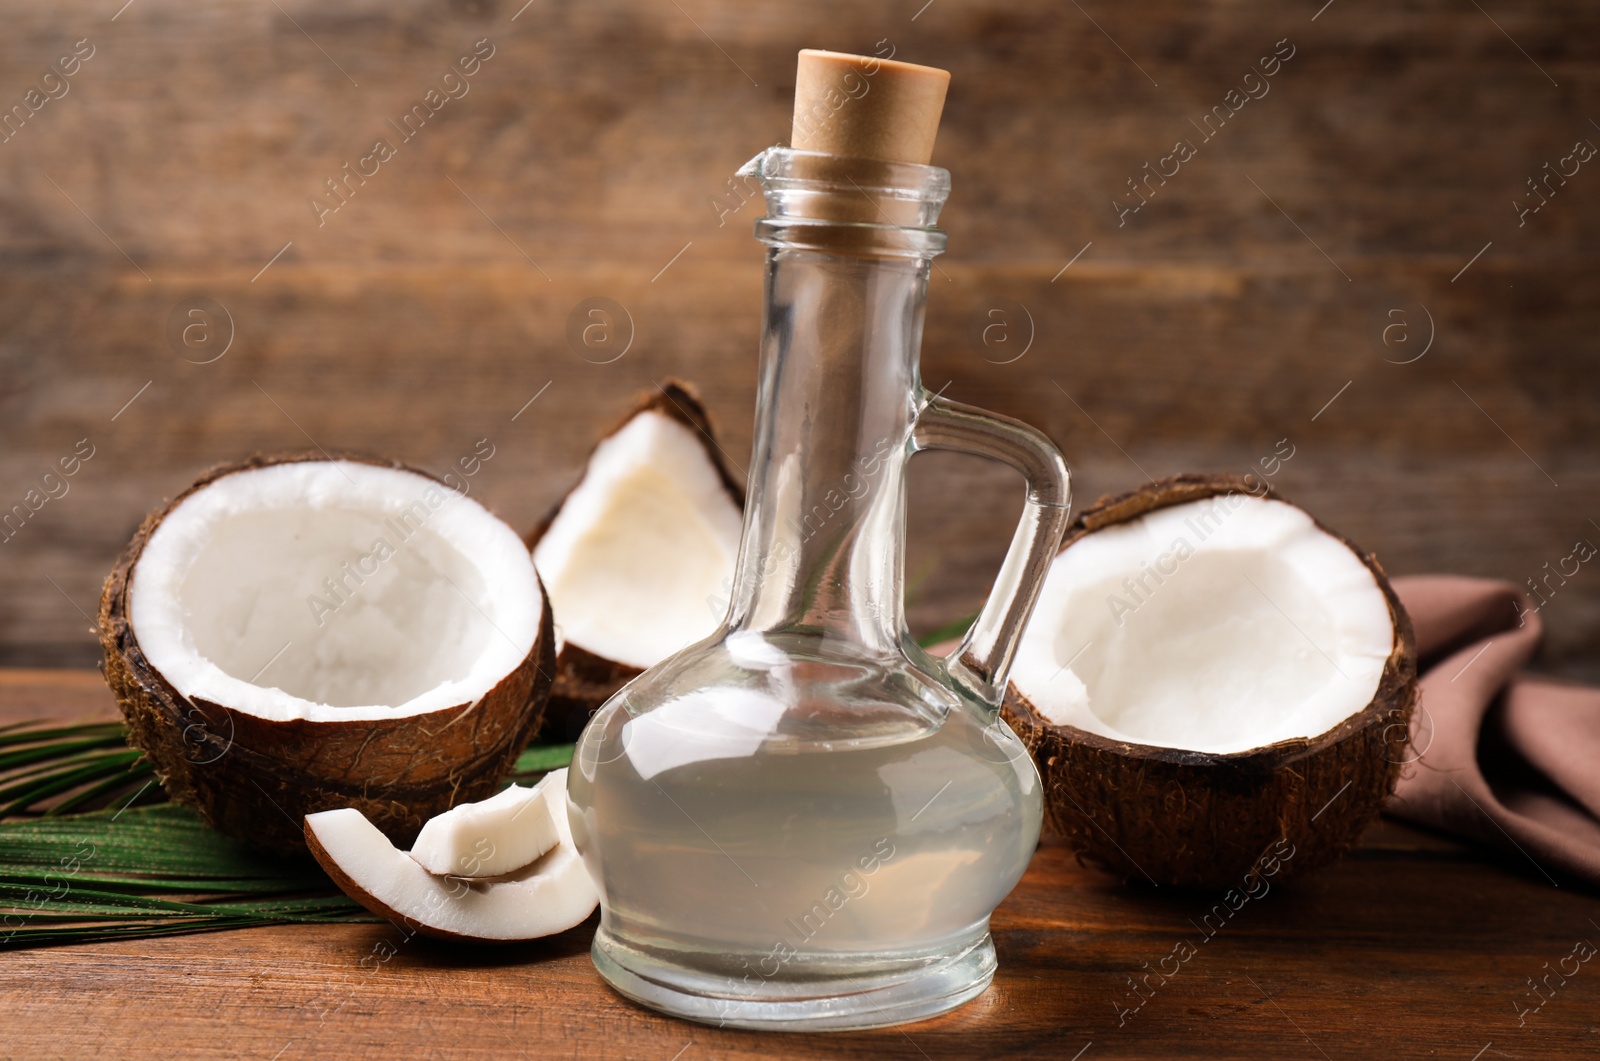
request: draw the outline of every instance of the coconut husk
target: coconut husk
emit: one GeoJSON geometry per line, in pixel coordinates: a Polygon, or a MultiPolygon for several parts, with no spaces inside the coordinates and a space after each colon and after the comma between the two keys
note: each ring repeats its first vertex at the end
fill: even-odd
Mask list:
{"type": "MultiPolygon", "coordinates": [[[[564,639],[556,659],[555,675],[549,703],[538,739],[543,742],[575,742],[593,713],[621,687],[642,673],[642,669],[602,657],[564,639]]],[[[671,377],[654,390],[641,392],[627,411],[597,440],[591,452],[641,414],[655,411],[681,423],[693,430],[728,494],[742,511],[745,500],[744,486],[735,477],[717,443],[714,424],[694,385],[671,377]]],[[[564,506],[568,497],[583,482],[582,474],[526,536],[530,550],[535,549],[564,506]]]]}
{"type": "MultiPolygon", "coordinates": [[[[1278,881],[1327,865],[1350,847],[1378,814],[1405,764],[1410,718],[1416,702],[1417,659],[1411,623],[1376,558],[1319,522],[1317,527],[1348,546],[1371,571],[1385,597],[1397,637],[1370,704],[1326,733],[1232,754],[1211,754],[1117,741],[1073,727],[1052,725],[1014,685],[1008,689],[1003,716],[1029,747],[1044,781],[1048,827],[1065,839],[1083,861],[1133,881],[1208,889],[1243,886],[1270,864],[1278,881]]],[[[1244,493],[1283,500],[1261,482],[1235,476],[1190,474],[1162,480],[1120,496],[1103,498],[1078,516],[1063,539],[1062,551],[1087,535],[1154,510],[1222,494],[1244,493]]]]}
{"type": "MultiPolygon", "coordinates": [[[[310,812],[356,806],[397,845],[408,848],[425,821],[459,803],[485,798],[496,792],[541,723],[553,676],[554,630],[548,599],[544,598],[540,634],[526,658],[480,700],[401,718],[354,722],[273,721],[200,698],[185,698],[146,660],[127,616],[131,573],[154,529],[182,500],[225,475],[270,465],[330,459],[320,451],[254,457],[214,468],[142,523],[103,585],[98,624],[108,682],[130,727],[130,743],[146,753],[172,800],[193,807],[216,829],[252,845],[285,853],[305,853],[302,820],[310,812]]],[[[402,463],[340,452],[332,458],[395,468],[437,480],[435,476],[402,463]]]]}

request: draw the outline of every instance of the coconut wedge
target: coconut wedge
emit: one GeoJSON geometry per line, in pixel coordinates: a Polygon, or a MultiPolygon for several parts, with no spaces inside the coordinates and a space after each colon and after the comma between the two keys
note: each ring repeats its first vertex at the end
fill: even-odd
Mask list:
{"type": "Polygon", "coordinates": [[[150,757],[173,799],[194,806],[215,828],[249,843],[281,851],[303,851],[302,816],[333,807],[355,807],[389,838],[408,844],[427,819],[457,803],[494,793],[539,724],[553,672],[554,638],[550,609],[525,546],[511,529],[477,503],[423,472],[363,457],[331,459],[315,453],[262,458],[214,470],[144,522],[106,582],[99,615],[107,678],[130,725],[130,740],[150,757]]]}
{"type": "Polygon", "coordinates": [[[528,849],[516,834],[552,828],[557,838],[555,845],[529,862],[486,882],[428,872],[412,852],[399,850],[356,808],[344,808],[307,815],[304,827],[307,847],[338,886],[367,909],[409,930],[444,939],[472,942],[510,942],[530,940],[567,930],[583,922],[597,907],[599,895],[573,843],[567,822],[565,768],[548,774],[533,789],[541,798],[526,803],[526,815],[514,819],[492,812],[481,820],[483,840],[498,850],[528,849]]]}
{"type": "Polygon", "coordinates": [[[591,453],[582,477],[530,536],[534,560],[550,596],[559,631],[557,670],[543,740],[574,741],[592,712],[627,681],[678,650],[712,633],[723,618],[741,534],[743,491],[727,467],[704,407],[688,385],[672,380],[644,396],[591,453]]]}
{"type": "Polygon", "coordinates": [[[553,816],[566,810],[547,805],[548,787],[543,781],[531,788],[513,785],[489,799],[457,806],[425,823],[411,850],[411,857],[430,873],[471,878],[488,878],[514,872],[553,848],[561,839],[553,816]]]}
{"type": "Polygon", "coordinates": [[[1241,886],[1269,862],[1280,879],[1323,866],[1352,844],[1376,815],[1398,777],[1416,694],[1416,657],[1410,623],[1376,560],[1254,481],[1223,476],[1180,476],[1095,504],[1070,527],[1018,651],[1005,708],[1006,719],[1029,746],[1045,781],[1049,822],[1085,859],[1132,880],[1193,887],[1241,886]]]}

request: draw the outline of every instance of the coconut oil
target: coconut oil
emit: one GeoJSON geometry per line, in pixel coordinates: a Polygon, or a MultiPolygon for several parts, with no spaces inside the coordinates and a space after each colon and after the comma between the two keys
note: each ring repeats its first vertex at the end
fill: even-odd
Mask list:
{"type": "Polygon", "coordinates": [[[945,238],[933,225],[948,186],[945,171],[908,163],[854,164],[847,180],[828,176],[831,156],[774,148],[751,164],[767,192],[769,212],[756,231],[769,246],[760,393],[738,565],[723,624],[714,634],[647,671],[600,708],[579,741],[569,781],[571,829],[602,894],[602,920],[592,951],[598,970],[621,992],[656,1009],[711,1023],[763,1028],[845,1028],[897,1023],[939,1013],[984,990],[995,970],[989,915],[1020,878],[1036,844],[1043,809],[1039,776],[1024,747],[997,716],[1010,657],[1066,521],[1066,472],[1058,451],[1033,429],[927,394],[918,378],[917,359],[930,262],[945,238]],[[996,457],[1019,469],[1030,485],[1021,525],[984,611],[948,662],[930,657],[908,636],[903,611],[905,464],[914,452],[936,446],[996,457]],[[861,195],[893,200],[897,223],[816,221],[860,208],[861,195]]]}
{"type": "Polygon", "coordinates": [[[929,974],[944,977],[955,995],[986,982],[994,962],[988,915],[1021,877],[1038,838],[1039,779],[1026,750],[1006,726],[930,681],[915,700],[874,698],[881,673],[866,665],[793,652],[771,642],[791,652],[769,669],[739,668],[758,681],[699,690],[640,714],[626,696],[609,704],[590,726],[576,757],[571,784],[574,836],[604,894],[605,918],[594,953],[626,993],[651,997],[660,971],[679,993],[687,985],[701,997],[699,1018],[720,1023],[771,1025],[792,1002],[840,998],[841,1024],[870,1023],[849,1002],[888,1009],[910,988],[926,1000],[929,974]]]}

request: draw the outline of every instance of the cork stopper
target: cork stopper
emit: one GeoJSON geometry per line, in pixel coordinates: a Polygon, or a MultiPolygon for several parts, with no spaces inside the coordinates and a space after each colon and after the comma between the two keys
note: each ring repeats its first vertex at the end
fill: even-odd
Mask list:
{"type": "Polygon", "coordinates": [[[926,165],[930,162],[950,76],[946,70],[872,57],[809,49],[799,52],[791,148],[857,158],[926,165]]]}

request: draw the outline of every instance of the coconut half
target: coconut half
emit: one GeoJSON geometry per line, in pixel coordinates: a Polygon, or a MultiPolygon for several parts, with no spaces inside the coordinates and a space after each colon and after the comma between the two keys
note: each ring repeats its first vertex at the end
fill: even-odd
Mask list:
{"type": "Polygon", "coordinates": [[[574,741],[593,711],[627,681],[673,653],[713,633],[723,617],[741,536],[743,491],[729,471],[702,403],[687,384],[671,381],[645,396],[592,451],[582,477],[531,535],[534,560],[550,596],[559,632],[557,671],[543,739],[574,741]]]}
{"type": "Polygon", "coordinates": [[[1005,717],[1032,750],[1045,781],[1050,822],[1083,857],[1131,879],[1202,888],[1242,884],[1270,848],[1283,877],[1317,868],[1351,845],[1378,812],[1398,776],[1416,692],[1416,659],[1410,623],[1376,560],[1256,482],[1225,476],[1179,476],[1094,505],[1070,527],[1016,656],[1005,717]]]}
{"type": "Polygon", "coordinates": [[[511,529],[477,503],[422,472],[365,458],[295,453],[215,469],[142,525],[105,583],[99,619],[108,679],[130,725],[130,741],[148,754],[169,793],[226,834],[272,850],[303,850],[301,818],[329,807],[356,806],[390,837],[408,843],[425,821],[453,804],[494,792],[538,726],[553,671],[554,639],[549,607],[525,546],[511,529]]]}
{"type": "Polygon", "coordinates": [[[413,852],[400,851],[356,808],[335,809],[306,816],[304,827],[307,846],[339,888],[369,910],[402,926],[434,937],[467,942],[518,942],[550,935],[581,924],[598,906],[599,895],[572,841],[566,807],[566,768],[548,774],[531,791],[540,798],[525,803],[526,813],[514,819],[491,810],[478,819],[474,845],[505,851],[530,848],[518,835],[523,832],[553,830],[556,844],[528,861],[486,881],[429,872],[413,852]]]}

